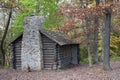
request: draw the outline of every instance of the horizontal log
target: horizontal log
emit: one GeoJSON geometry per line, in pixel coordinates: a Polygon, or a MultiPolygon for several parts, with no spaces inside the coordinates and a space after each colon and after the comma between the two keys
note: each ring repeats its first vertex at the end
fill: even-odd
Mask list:
{"type": "Polygon", "coordinates": [[[15,55],[15,57],[20,57],[21,59],[21,55],[15,55]]]}
{"type": "Polygon", "coordinates": [[[16,63],[16,65],[20,65],[21,67],[21,63],[16,63]]]}
{"type": "Polygon", "coordinates": [[[15,54],[21,54],[21,51],[14,51],[15,54]]]}
{"type": "Polygon", "coordinates": [[[68,57],[60,59],[63,61],[70,59],[71,60],[73,59],[69,57],[68,57]]]}
{"type": "Polygon", "coordinates": [[[16,55],[15,58],[17,59],[21,59],[21,55],[16,55]]]}
{"type": "Polygon", "coordinates": [[[55,60],[54,57],[43,57],[43,60],[55,60]]]}
{"type": "Polygon", "coordinates": [[[43,49],[56,49],[55,45],[53,45],[45,44],[44,46],[43,44],[43,49]]]}
{"type": "Polygon", "coordinates": [[[21,60],[16,60],[16,63],[21,63],[21,60]]]}
{"type": "Polygon", "coordinates": [[[16,62],[20,62],[21,64],[21,60],[16,60],[16,62]]]}
{"type": "Polygon", "coordinates": [[[55,53],[49,53],[51,52],[47,53],[42,54],[44,55],[55,55],[55,53]]]}
{"type": "Polygon", "coordinates": [[[56,43],[43,43],[43,45],[52,45],[56,46],[56,43]]]}
{"type": "Polygon", "coordinates": [[[71,62],[71,59],[65,59],[60,61],[63,63],[66,62],[71,62]]]}
{"type": "Polygon", "coordinates": [[[42,38],[42,42],[44,43],[45,42],[51,43],[55,43],[55,42],[51,40],[46,38],[42,38]]]}
{"type": "Polygon", "coordinates": [[[20,70],[21,70],[21,67],[18,67],[15,69],[20,70]]]}
{"type": "Polygon", "coordinates": [[[21,66],[21,63],[17,63],[19,64],[16,64],[16,66],[21,66]]]}
{"type": "Polygon", "coordinates": [[[51,68],[47,67],[49,68],[45,67],[43,68],[46,70],[51,70],[53,68],[51,68]]]}
{"type": "Polygon", "coordinates": [[[21,49],[21,46],[14,46],[15,50],[16,48],[20,49],[19,48],[21,49]]]}
{"type": "Polygon", "coordinates": [[[44,55],[51,54],[55,54],[55,51],[53,50],[43,50],[43,55],[46,54],[44,55]]]}
{"type": "Polygon", "coordinates": [[[60,63],[62,63],[62,65],[67,65],[71,63],[71,61],[65,61],[60,63]]]}
{"type": "Polygon", "coordinates": [[[50,41],[51,42],[55,42],[53,41],[49,38],[44,35],[42,35],[42,41],[46,41],[46,42],[50,41]]]}
{"type": "Polygon", "coordinates": [[[54,57],[43,57],[43,60],[54,60],[54,57]]]}
{"type": "Polygon", "coordinates": [[[67,62],[62,62],[62,65],[67,65],[72,63],[68,61],[69,62],[65,61],[67,62]]]}
{"type": "Polygon", "coordinates": [[[51,60],[47,61],[45,59],[44,63],[46,64],[53,63],[55,62],[51,60]]]}
{"type": "Polygon", "coordinates": [[[21,54],[15,54],[15,57],[21,57],[21,54]]]}
{"type": "Polygon", "coordinates": [[[21,61],[21,58],[16,58],[17,61],[21,61]]]}
{"type": "Polygon", "coordinates": [[[16,62],[15,60],[16,64],[20,64],[21,62],[21,60],[16,60],[16,62]]]}
{"type": "Polygon", "coordinates": [[[21,66],[16,66],[17,71],[19,69],[21,69],[21,66]]]}
{"type": "Polygon", "coordinates": [[[21,49],[15,49],[14,52],[17,53],[21,54],[21,49]]]}
{"type": "Polygon", "coordinates": [[[44,68],[50,68],[50,69],[54,66],[52,64],[50,65],[44,65],[44,68]]]}
{"type": "Polygon", "coordinates": [[[21,64],[21,61],[16,61],[16,64],[21,64]]]}
{"type": "Polygon", "coordinates": [[[60,56],[61,59],[71,58],[72,60],[72,56],[60,56]]]}
{"type": "Polygon", "coordinates": [[[44,53],[43,57],[55,57],[55,55],[51,55],[47,54],[49,55],[45,54],[44,53]]]}
{"type": "Polygon", "coordinates": [[[72,58],[63,58],[65,59],[61,59],[61,61],[72,60],[72,58]]]}
{"type": "MultiPolygon", "coordinates": [[[[51,47],[45,46],[41,49],[46,50],[48,49],[49,50],[54,50],[55,48],[56,47],[51,47]]],[[[49,46],[50,46],[50,45],[49,44],[49,46]]]]}

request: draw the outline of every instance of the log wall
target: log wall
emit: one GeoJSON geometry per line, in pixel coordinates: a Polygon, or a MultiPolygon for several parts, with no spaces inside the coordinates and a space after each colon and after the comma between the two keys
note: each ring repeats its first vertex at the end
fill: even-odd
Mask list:
{"type": "Polygon", "coordinates": [[[69,65],[70,63],[71,65],[72,57],[71,46],[69,45],[70,46],[67,45],[65,46],[60,46],[59,49],[59,54],[60,58],[61,68],[69,65]]]}
{"type": "Polygon", "coordinates": [[[13,50],[12,48],[12,59],[13,61],[12,62],[13,68],[18,70],[21,69],[21,49],[22,39],[20,38],[21,39],[17,39],[12,46],[13,50]]]}
{"type": "MultiPolygon", "coordinates": [[[[59,45],[55,42],[50,39],[43,34],[41,33],[42,44],[43,56],[43,68],[46,69],[54,69],[63,68],[71,64],[78,64],[79,62],[79,45],[65,45],[61,46],[59,45]]],[[[22,38],[20,38],[16,40],[12,45],[12,60],[11,58],[12,63],[11,64],[13,68],[18,70],[21,69],[21,50],[22,38]]]]}
{"type": "Polygon", "coordinates": [[[42,39],[43,53],[43,63],[44,69],[53,69],[55,65],[55,59],[56,47],[56,43],[44,35],[42,34],[41,33],[42,39]]]}

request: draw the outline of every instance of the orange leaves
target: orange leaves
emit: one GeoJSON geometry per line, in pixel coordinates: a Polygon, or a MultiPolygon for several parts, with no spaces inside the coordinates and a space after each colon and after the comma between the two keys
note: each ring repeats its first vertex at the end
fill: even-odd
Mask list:
{"type": "Polygon", "coordinates": [[[60,10],[62,14],[67,16],[72,17],[83,18],[87,16],[91,17],[92,15],[92,17],[96,15],[99,16],[103,16],[103,10],[107,8],[109,8],[114,11],[116,11],[117,8],[118,10],[118,5],[120,5],[120,3],[119,2],[115,2],[111,3],[110,2],[103,4],[102,4],[98,6],[90,8],[86,7],[87,8],[80,8],[79,4],[78,6],[74,6],[69,4],[62,6],[60,6],[60,10]]]}
{"type": "Polygon", "coordinates": [[[118,7],[120,4],[120,2],[116,1],[112,2],[107,2],[103,4],[101,4],[98,6],[89,8],[89,7],[84,8],[80,7],[80,5],[65,4],[63,4],[59,6],[60,10],[59,9],[60,15],[66,16],[64,17],[68,19],[66,22],[66,20],[62,23],[64,24],[62,29],[60,30],[67,30],[68,31],[72,29],[72,26],[74,28],[78,22],[78,25],[82,19],[83,21],[87,16],[87,18],[92,19],[96,16],[99,18],[100,16],[100,18],[104,17],[105,13],[102,13],[107,9],[108,10],[112,10],[113,13],[116,14],[116,10],[117,11],[119,7],[118,7]]]}
{"type": "Polygon", "coordinates": [[[73,29],[74,23],[75,22],[66,22],[63,27],[62,27],[56,30],[63,31],[69,31],[73,29]]]}

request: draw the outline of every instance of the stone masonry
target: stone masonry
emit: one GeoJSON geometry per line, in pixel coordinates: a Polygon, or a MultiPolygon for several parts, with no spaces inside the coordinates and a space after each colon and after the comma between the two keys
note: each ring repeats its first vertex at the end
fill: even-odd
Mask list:
{"type": "Polygon", "coordinates": [[[34,16],[29,17],[25,18],[24,24],[24,28],[23,37],[22,44],[21,59],[21,64],[22,64],[21,66],[22,70],[28,70],[28,69],[32,71],[40,71],[43,67],[43,63],[42,59],[43,61],[42,56],[43,56],[41,39],[39,31],[39,29],[41,26],[42,17],[34,16]]]}

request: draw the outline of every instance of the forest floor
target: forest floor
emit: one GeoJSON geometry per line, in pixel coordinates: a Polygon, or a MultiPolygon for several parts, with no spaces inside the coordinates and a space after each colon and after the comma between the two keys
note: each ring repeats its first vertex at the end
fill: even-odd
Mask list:
{"type": "Polygon", "coordinates": [[[94,65],[94,66],[90,68],[90,67],[87,66],[89,65],[80,65],[72,67],[68,69],[52,71],[53,70],[44,70],[40,72],[30,72],[18,71],[10,69],[0,69],[0,80],[120,80],[120,61],[115,61],[117,62],[111,62],[111,64],[112,70],[108,71],[106,71],[102,70],[102,64],[96,65],[94,65]]]}

